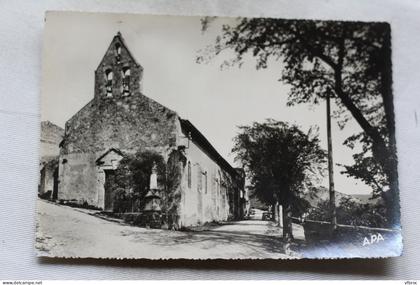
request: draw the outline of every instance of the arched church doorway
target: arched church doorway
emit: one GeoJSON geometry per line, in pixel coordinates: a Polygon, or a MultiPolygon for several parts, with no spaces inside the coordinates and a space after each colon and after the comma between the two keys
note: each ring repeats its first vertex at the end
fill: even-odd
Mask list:
{"type": "Polygon", "coordinates": [[[105,179],[104,188],[105,191],[104,196],[104,211],[113,211],[113,200],[112,189],[115,182],[115,171],[112,169],[105,169],[104,171],[105,175],[105,179]]]}

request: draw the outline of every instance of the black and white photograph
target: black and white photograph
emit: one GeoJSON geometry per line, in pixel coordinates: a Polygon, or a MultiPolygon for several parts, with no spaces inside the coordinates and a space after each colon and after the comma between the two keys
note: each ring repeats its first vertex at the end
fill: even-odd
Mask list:
{"type": "Polygon", "coordinates": [[[281,259],[378,258],[400,256],[403,248],[401,232],[392,64],[392,25],[386,22],[337,21],[242,17],[178,16],[50,11],[46,13],[43,39],[39,174],[35,247],[38,256],[66,258],[149,259],[281,259]]]}

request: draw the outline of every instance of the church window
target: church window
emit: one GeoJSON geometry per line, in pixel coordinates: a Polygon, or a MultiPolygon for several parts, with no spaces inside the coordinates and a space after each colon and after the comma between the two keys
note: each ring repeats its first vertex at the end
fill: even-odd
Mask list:
{"type": "Polygon", "coordinates": [[[192,163],[188,162],[187,171],[187,178],[188,188],[191,188],[191,164],[192,163]]]}
{"type": "Polygon", "coordinates": [[[199,166],[197,166],[197,191],[200,192],[202,191],[202,172],[199,166]]]}
{"type": "Polygon", "coordinates": [[[124,96],[126,96],[130,95],[130,77],[131,73],[130,68],[126,67],[124,67],[122,71],[122,92],[124,96]]]}
{"type": "Polygon", "coordinates": [[[219,197],[221,188],[221,175],[220,171],[217,172],[216,185],[216,196],[219,197]]]}
{"type": "Polygon", "coordinates": [[[120,63],[121,57],[121,45],[120,43],[116,43],[115,46],[116,53],[116,57],[117,63],[120,63]]]}
{"type": "Polygon", "coordinates": [[[113,78],[113,74],[112,70],[107,69],[105,73],[106,77],[106,96],[108,97],[112,97],[112,92],[113,78]]]}
{"type": "Polygon", "coordinates": [[[217,202],[215,203],[218,203],[219,193],[220,186],[220,182],[219,178],[216,178],[215,181],[215,197],[217,202]]]}
{"type": "Polygon", "coordinates": [[[208,188],[208,182],[207,171],[205,171],[204,173],[203,171],[204,181],[204,188],[205,194],[207,194],[208,188]]]}

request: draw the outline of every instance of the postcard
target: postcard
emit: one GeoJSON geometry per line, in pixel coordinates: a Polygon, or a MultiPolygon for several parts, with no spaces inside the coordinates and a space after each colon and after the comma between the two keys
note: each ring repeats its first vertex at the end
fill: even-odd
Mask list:
{"type": "Polygon", "coordinates": [[[68,12],[47,12],[45,20],[41,101],[40,172],[38,191],[36,249],[39,256],[75,258],[160,259],[238,259],[373,258],[399,256],[402,251],[392,80],[391,37],[392,27],[386,22],[358,22],[255,18],[202,17],[68,12]]]}

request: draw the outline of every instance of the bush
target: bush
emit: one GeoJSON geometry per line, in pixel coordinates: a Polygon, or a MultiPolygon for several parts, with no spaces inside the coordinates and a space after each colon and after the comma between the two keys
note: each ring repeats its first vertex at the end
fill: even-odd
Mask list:
{"type": "Polygon", "coordinates": [[[132,205],[131,201],[130,196],[123,188],[117,188],[113,193],[113,211],[117,213],[123,213],[131,211],[132,205]]]}
{"type": "MultiPolygon", "coordinates": [[[[351,197],[344,197],[340,199],[339,204],[336,208],[337,223],[347,225],[375,227],[386,227],[387,221],[384,207],[380,204],[359,203],[351,197]]],[[[310,220],[323,221],[331,221],[329,201],[325,200],[318,203],[317,207],[310,210],[305,218],[310,220]]]]}

